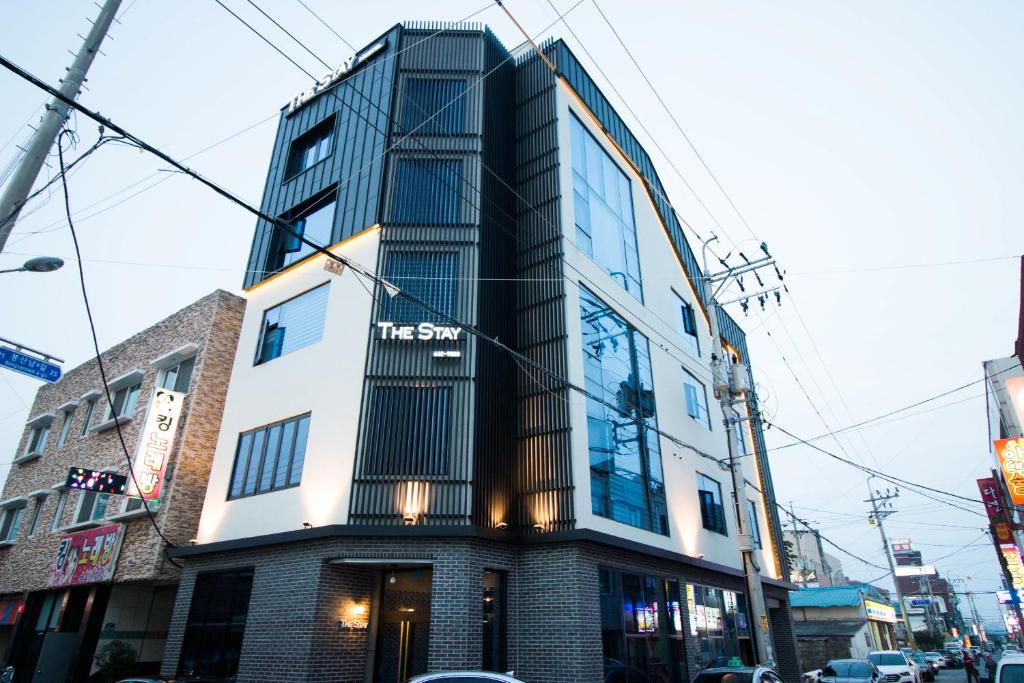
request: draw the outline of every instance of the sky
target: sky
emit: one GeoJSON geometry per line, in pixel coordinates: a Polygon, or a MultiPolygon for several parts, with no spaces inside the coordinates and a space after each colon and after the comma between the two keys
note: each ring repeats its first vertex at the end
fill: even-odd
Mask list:
{"type": "MultiPolygon", "coordinates": [[[[1019,255],[1024,253],[1024,159],[1023,4],[1011,1],[970,3],[942,0],[861,3],[815,0],[768,3],[583,0],[552,0],[568,23],[679,170],[673,170],[561,22],[547,0],[506,0],[506,6],[532,36],[564,37],[651,154],[673,204],[696,234],[720,236],[719,256],[737,247],[752,258],[764,240],[784,271],[790,294],[761,314],[755,302],[747,319],[734,303],[728,310],[745,326],[758,388],[771,422],[805,439],[868,419],[981,378],[981,361],[1012,354],[1019,303],[1019,255]],[[600,15],[598,4],[671,111],[673,122],[600,15]],[[684,137],[681,127],[725,191],[725,196],[684,137]]],[[[256,205],[260,203],[279,107],[308,86],[308,78],[211,0],[124,0],[120,19],[92,68],[81,101],[256,205]]],[[[250,215],[151,157],[127,146],[107,145],[68,177],[100,343],[107,348],[217,288],[238,292],[255,223],[250,215]]],[[[821,448],[901,478],[977,499],[976,479],[991,467],[981,383],[897,417],[817,442],[821,448]]],[[[69,265],[53,274],[0,274],[0,335],[65,359],[67,370],[88,359],[92,352],[59,185],[28,206],[0,258],[0,268],[16,267],[30,255],[60,255],[69,265]]],[[[769,453],[778,499],[855,557],[838,552],[848,576],[892,588],[880,569],[885,563],[878,530],[867,523],[868,484],[863,473],[803,445],[769,453]]],[[[902,489],[885,527],[891,537],[908,536],[944,576],[963,578],[986,622],[998,624],[999,569],[978,504],[961,511],[902,489]]],[[[0,53],[49,83],[61,76],[97,8],[85,2],[11,0],[0,25],[0,53]]],[[[359,47],[402,20],[454,21],[476,12],[510,49],[523,40],[502,9],[484,0],[354,3],[302,0],[348,41],[359,47]]],[[[0,75],[0,157],[1,171],[28,137],[46,98],[10,73],[0,75]]],[[[352,52],[295,0],[262,0],[259,5],[331,65],[343,62],[352,52]]],[[[5,371],[0,374],[0,471],[10,467],[38,382],[5,371]]],[[[242,0],[223,1],[316,75],[324,68],[242,0]]],[[[96,139],[96,125],[77,116],[80,151],[96,139]]],[[[779,429],[766,432],[770,448],[791,442],[779,429]]]]}

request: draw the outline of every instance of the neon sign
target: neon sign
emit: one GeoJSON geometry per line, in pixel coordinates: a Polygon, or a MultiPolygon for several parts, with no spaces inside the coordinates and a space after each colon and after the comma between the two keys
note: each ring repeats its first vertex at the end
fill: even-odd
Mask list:
{"type": "Polygon", "coordinates": [[[127,482],[127,476],[109,472],[89,470],[82,468],[70,467],[66,483],[66,488],[120,495],[125,493],[127,482]]]}
{"type": "Polygon", "coordinates": [[[1024,438],[1012,438],[993,441],[993,444],[1003,472],[1012,503],[1016,505],[1024,505],[1024,438]]]}

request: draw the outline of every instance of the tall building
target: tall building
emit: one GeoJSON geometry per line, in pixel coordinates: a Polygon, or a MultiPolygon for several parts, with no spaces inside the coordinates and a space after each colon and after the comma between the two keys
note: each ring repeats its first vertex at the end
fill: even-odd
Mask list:
{"type": "Polygon", "coordinates": [[[96,360],[87,361],[38,391],[0,501],[0,600],[4,602],[0,649],[6,663],[15,667],[18,681],[85,681],[95,670],[95,655],[117,641],[134,651],[139,673],[157,673],[162,657],[181,569],[166,556],[167,544],[186,545],[196,534],[245,303],[240,297],[218,290],[102,353],[112,403],[108,401],[96,360]],[[128,475],[131,457],[138,485],[133,496],[77,488],[89,480],[114,486],[113,477],[128,475]],[[78,468],[99,474],[72,478],[68,470],[78,468]]]}
{"type": "Polygon", "coordinates": [[[257,224],[245,284],[248,303],[196,545],[175,551],[186,563],[164,659],[164,676],[271,681],[315,680],[396,682],[429,669],[513,670],[527,682],[619,680],[641,671],[653,680],[687,682],[701,665],[735,656],[750,662],[774,656],[785,678],[799,678],[771,477],[758,420],[743,421],[735,437],[743,488],[732,492],[724,417],[712,385],[710,317],[717,316],[727,352],[750,366],[740,325],[701,295],[699,267],[649,156],[561,40],[542,47],[558,74],[532,52],[511,53],[483,26],[396,25],[282,110],[262,202],[263,211],[290,223],[303,237],[356,265],[347,269],[273,223],[257,224]],[[754,546],[767,609],[751,610],[738,547],[754,546]],[[767,633],[773,652],[754,652],[755,628],[767,633]],[[737,514],[749,516],[753,538],[738,539],[737,514]],[[390,284],[378,287],[357,273],[364,267],[390,284]]]}

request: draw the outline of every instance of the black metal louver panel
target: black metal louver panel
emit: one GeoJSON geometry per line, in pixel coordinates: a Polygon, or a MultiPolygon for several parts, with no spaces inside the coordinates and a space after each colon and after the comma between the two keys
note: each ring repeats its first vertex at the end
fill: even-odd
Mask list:
{"type": "Polygon", "coordinates": [[[446,386],[428,387],[403,387],[377,386],[372,393],[366,430],[366,446],[363,467],[364,476],[434,477],[448,475],[448,452],[451,388],[446,386]]]}

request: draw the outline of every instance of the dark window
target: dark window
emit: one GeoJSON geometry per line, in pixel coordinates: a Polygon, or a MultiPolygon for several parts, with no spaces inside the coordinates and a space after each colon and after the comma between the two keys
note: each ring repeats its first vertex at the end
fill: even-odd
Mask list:
{"type": "Polygon", "coordinates": [[[178,671],[179,679],[184,677],[223,680],[233,680],[238,671],[239,658],[247,616],[253,577],[252,568],[225,572],[199,574],[196,578],[188,620],[185,631],[178,671]]]}
{"type": "Polygon", "coordinates": [[[717,481],[698,473],[697,478],[698,492],[703,528],[722,534],[727,534],[727,530],[721,488],[717,481]]]}
{"type": "Polygon", "coordinates": [[[130,386],[120,388],[113,394],[113,403],[108,406],[107,421],[116,417],[130,417],[134,412],[136,407],[141,386],[141,383],[137,383],[130,386]]]}
{"type": "Polygon", "coordinates": [[[79,508],[76,516],[75,523],[84,523],[92,521],[98,521],[104,519],[106,515],[110,499],[110,494],[91,491],[83,491],[80,499],[79,508]]]}
{"type": "Polygon", "coordinates": [[[287,166],[286,177],[289,178],[309,168],[330,155],[333,139],[335,117],[331,116],[300,136],[292,143],[287,166]]]}
{"type": "Polygon", "coordinates": [[[680,335],[684,343],[688,346],[699,356],[700,352],[695,311],[693,306],[685,301],[677,294],[677,303],[679,314],[680,335]]]}
{"type": "Polygon", "coordinates": [[[9,507],[4,510],[2,521],[0,521],[0,542],[4,542],[13,541],[17,535],[19,526],[24,513],[25,507],[22,506],[18,507],[9,507]]]}
{"type": "Polygon", "coordinates": [[[999,670],[999,678],[998,683],[1024,683],[1024,664],[1004,664],[999,670]]]}
{"type": "Polygon", "coordinates": [[[295,212],[295,218],[285,217],[281,219],[291,222],[294,233],[275,227],[273,240],[268,257],[265,273],[269,274],[291,265],[314,253],[314,247],[300,239],[299,234],[317,246],[326,247],[333,243],[333,230],[336,206],[335,192],[331,191],[326,196],[295,212]]]}
{"type": "Polygon", "coordinates": [[[448,427],[451,398],[451,386],[418,387],[382,386],[374,388],[367,419],[364,475],[397,475],[401,476],[444,475],[448,473],[448,427]]]}
{"type": "Polygon", "coordinates": [[[710,416],[708,408],[707,395],[705,387],[701,382],[688,372],[684,371],[684,390],[688,415],[711,430],[711,425],[710,416]]]}
{"type": "Polygon", "coordinates": [[[762,548],[762,541],[759,527],[758,518],[754,501],[748,499],[747,504],[747,509],[751,533],[754,545],[758,548],[762,548]]]}
{"type": "Polygon", "coordinates": [[[460,79],[420,78],[410,78],[405,83],[405,95],[402,106],[401,128],[407,133],[412,132],[425,135],[463,133],[465,129],[465,108],[464,103],[465,81],[460,79]]]}
{"type": "Polygon", "coordinates": [[[588,399],[587,407],[592,506],[594,514],[659,533],[668,535],[667,511],[659,442],[648,340],[587,290],[580,287],[581,317],[586,388],[602,400],[588,399]]]}
{"type": "Polygon", "coordinates": [[[698,674],[692,683],[751,683],[752,679],[752,672],[748,671],[716,671],[714,672],[703,672],[698,674]]]}
{"type": "Polygon", "coordinates": [[[322,338],[329,288],[326,283],[267,310],[264,314],[255,364],[264,363],[317,342],[322,338]]]}
{"type": "Polygon", "coordinates": [[[28,536],[31,537],[37,530],[42,509],[46,499],[45,497],[39,497],[35,499],[35,505],[28,531],[28,536]]]}
{"type": "Polygon", "coordinates": [[[57,444],[58,448],[62,447],[65,443],[70,431],[71,424],[73,420],[74,413],[74,409],[64,412],[63,420],[57,444]]]}
{"type": "Polygon", "coordinates": [[[50,424],[46,423],[32,428],[26,447],[25,454],[41,453],[45,448],[50,430],[50,424]]]}
{"type": "Polygon", "coordinates": [[[484,589],[482,611],[483,615],[482,634],[482,670],[504,672],[506,669],[506,575],[502,572],[484,570],[484,589]]]}
{"type": "Polygon", "coordinates": [[[187,392],[189,387],[192,374],[195,362],[195,356],[192,356],[170,367],[164,369],[160,386],[165,389],[181,392],[187,392]]]}
{"type": "Polygon", "coordinates": [[[627,177],[576,117],[572,116],[570,120],[573,180],[573,198],[576,232],[576,245],[633,296],[642,302],[642,290],[630,183],[627,177]]]}
{"type": "Polygon", "coordinates": [[[846,677],[850,676],[853,662],[846,660],[830,661],[826,666],[831,668],[835,673],[830,675],[846,677]]]}
{"type": "Polygon", "coordinates": [[[461,220],[461,159],[402,158],[396,162],[392,215],[392,222],[398,224],[443,225],[458,224],[461,220]]]}
{"type": "MultiPolygon", "coordinates": [[[[454,252],[394,252],[388,255],[385,278],[410,295],[449,316],[455,315],[456,280],[458,265],[458,255],[454,252]]],[[[448,322],[400,296],[386,296],[381,298],[380,320],[398,323],[434,322],[448,322]]]]}
{"type": "Polygon", "coordinates": [[[870,654],[866,657],[869,661],[877,666],[907,666],[907,661],[904,655],[900,654],[891,654],[880,653],[876,654],[870,654]]]}
{"type": "Polygon", "coordinates": [[[310,417],[309,413],[241,434],[237,446],[233,473],[228,498],[237,498],[299,485],[304,462],[310,417]]]}
{"type": "Polygon", "coordinates": [[[80,431],[80,436],[84,436],[87,434],[96,404],[96,400],[94,399],[86,402],[85,411],[82,424],[80,431]]]}

